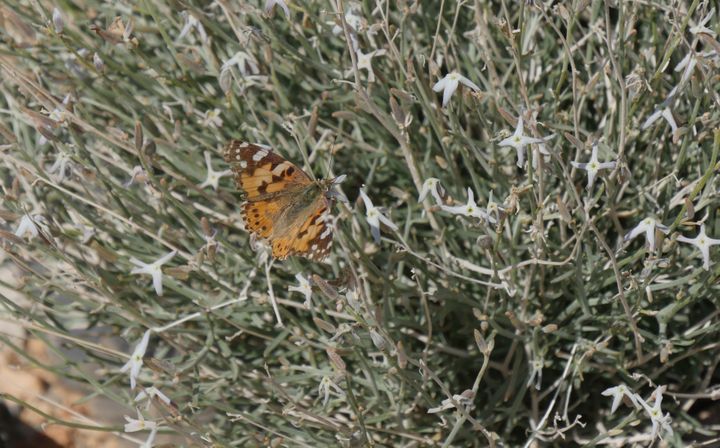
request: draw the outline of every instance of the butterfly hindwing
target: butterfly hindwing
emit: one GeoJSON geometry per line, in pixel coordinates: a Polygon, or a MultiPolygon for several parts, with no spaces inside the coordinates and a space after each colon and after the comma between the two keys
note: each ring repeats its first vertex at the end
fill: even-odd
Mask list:
{"type": "Polygon", "coordinates": [[[272,235],[273,229],[273,223],[277,221],[281,211],[277,201],[265,200],[259,200],[261,201],[245,202],[242,206],[242,215],[246,229],[251,232],[265,239],[269,239],[272,235]]]}
{"type": "Polygon", "coordinates": [[[319,261],[324,259],[329,253],[332,243],[332,219],[329,213],[329,204],[323,197],[322,200],[317,202],[309,216],[303,221],[301,225],[294,228],[292,232],[279,235],[272,239],[272,246],[273,254],[276,258],[283,259],[292,255],[302,255],[313,260],[319,261]]]}

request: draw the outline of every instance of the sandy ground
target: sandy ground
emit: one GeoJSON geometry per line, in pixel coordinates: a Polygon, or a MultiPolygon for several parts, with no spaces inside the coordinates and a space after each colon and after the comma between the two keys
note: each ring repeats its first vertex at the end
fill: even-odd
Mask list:
{"type": "MultiPolygon", "coordinates": [[[[0,345],[0,393],[8,394],[57,419],[93,425],[104,423],[97,421],[97,409],[92,402],[83,403],[84,395],[67,386],[62,380],[52,373],[35,367],[8,347],[0,345]]],[[[78,429],[52,423],[50,419],[11,400],[5,400],[5,405],[10,412],[0,423],[5,429],[0,429],[0,433],[7,431],[7,447],[106,447],[112,448],[118,447],[117,438],[113,433],[78,429]]],[[[27,355],[44,362],[49,361],[46,348],[43,342],[37,339],[27,339],[23,345],[27,355]]]]}
{"type": "MultiPolygon", "coordinates": [[[[128,411],[103,398],[85,399],[87,392],[71,384],[65,379],[49,371],[37,367],[21,354],[47,365],[57,364],[44,342],[29,335],[7,312],[4,307],[0,307],[0,333],[4,335],[16,346],[16,350],[0,341],[0,393],[9,395],[56,419],[96,426],[121,426],[124,422],[122,415],[128,411]]],[[[8,399],[0,399],[0,446],[11,448],[27,448],[63,447],[67,448],[100,447],[114,448],[136,445],[118,438],[115,433],[74,428],[55,423],[50,418],[8,399]]],[[[19,274],[13,266],[2,260],[3,255],[0,250],[0,276],[7,282],[17,281],[19,274]]],[[[0,288],[0,293],[22,306],[28,306],[19,295],[11,290],[0,288]]]]}

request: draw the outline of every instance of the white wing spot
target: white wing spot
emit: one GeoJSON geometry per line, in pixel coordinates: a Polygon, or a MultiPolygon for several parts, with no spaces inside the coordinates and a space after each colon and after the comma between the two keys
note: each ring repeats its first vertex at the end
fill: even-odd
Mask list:
{"type": "MultiPolygon", "coordinates": [[[[240,162],[240,166],[243,168],[246,168],[247,166],[247,162],[243,160],[243,161],[240,162]]],[[[238,157],[239,159],[239,156],[238,157]]]]}
{"type": "Polygon", "coordinates": [[[318,251],[317,250],[317,244],[313,244],[311,247],[311,250],[314,252],[318,251]]]}
{"type": "Polygon", "coordinates": [[[289,163],[287,163],[283,162],[277,166],[272,170],[272,174],[280,176],[278,175],[280,175],[286,170],[289,165],[289,163]]]}
{"type": "Polygon", "coordinates": [[[268,155],[268,152],[264,150],[263,150],[255,153],[252,158],[254,160],[252,161],[258,162],[268,155]]]}
{"type": "Polygon", "coordinates": [[[327,226],[322,234],[320,235],[320,239],[324,239],[331,235],[332,231],[332,228],[328,226],[327,226]]]}
{"type": "Polygon", "coordinates": [[[248,147],[249,146],[247,142],[242,142],[239,146],[242,148],[248,147]]]}

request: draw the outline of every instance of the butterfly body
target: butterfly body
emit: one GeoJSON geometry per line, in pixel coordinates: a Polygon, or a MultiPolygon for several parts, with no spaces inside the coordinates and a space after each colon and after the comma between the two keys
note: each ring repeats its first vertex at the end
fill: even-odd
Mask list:
{"type": "Polygon", "coordinates": [[[237,185],[245,197],[245,201],[242,205],[242,215],[246,230],[270,242],[273,256],[279,259],[284,259],[292,255],[301,255],[317,261],[324,259],[329,253],[332,242],[331,218],[329,214],[332,203],[328,196],[333,180],[313,180],[298,167],[267,148],[234,140],[227,145],[224,152],[225,161],[231,165],[237,185]]]}

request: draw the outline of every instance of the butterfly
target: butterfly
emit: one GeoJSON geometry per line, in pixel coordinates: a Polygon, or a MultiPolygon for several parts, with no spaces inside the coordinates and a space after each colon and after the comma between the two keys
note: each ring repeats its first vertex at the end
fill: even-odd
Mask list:
{"type": "Polygon", "coordinates": [[[241,208],[242,217],[246,228],[253,234],[268,241],[272,249],[272,256],[281,260],[294,255],[303,256],[315,261],[321,261],[329,254],[333,238],[332,218],[330,211],[336,193],[330,189],[335,184],[341,182],[345,176],[324,180],[314,180],[297,166],[267,148],[253,144],[233,140],[227,144],[224,150],[224,160],[231,165],[235,181],[244,198],[241,208]]]}

